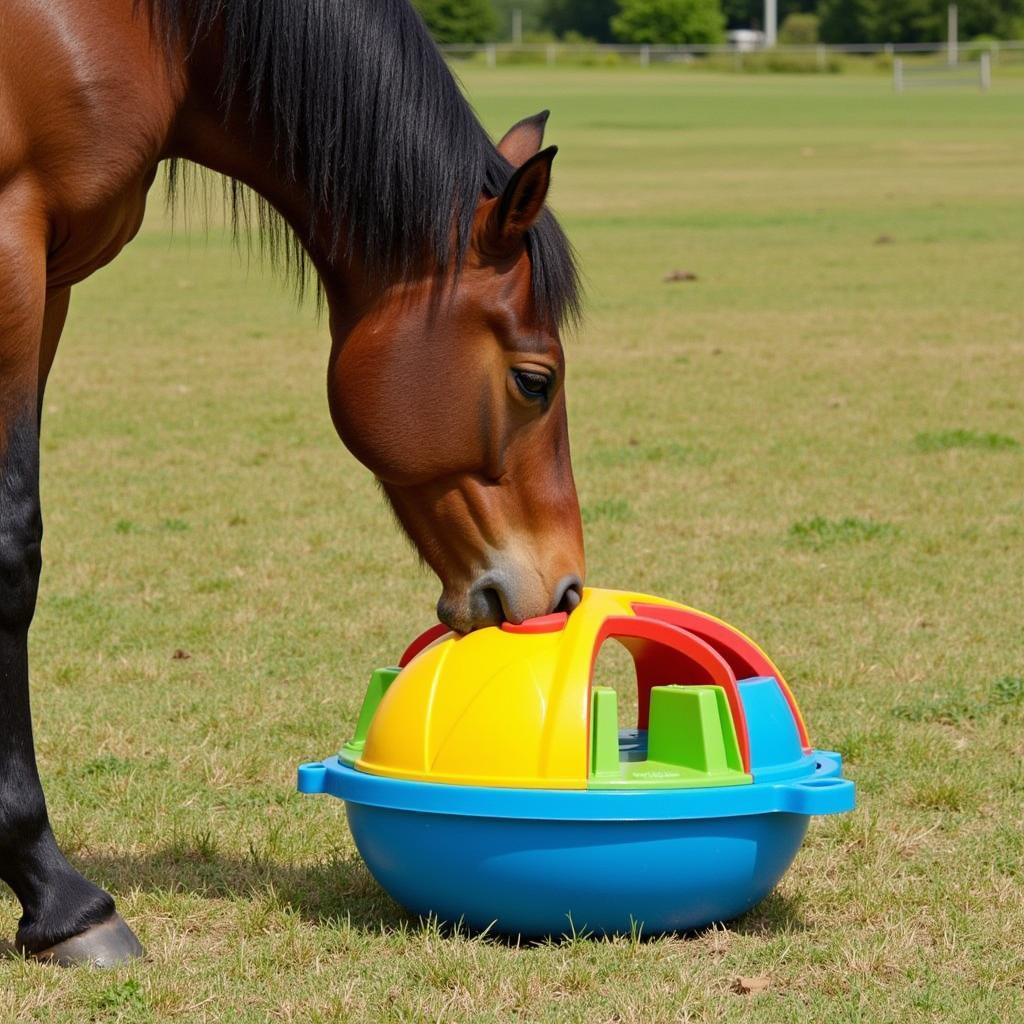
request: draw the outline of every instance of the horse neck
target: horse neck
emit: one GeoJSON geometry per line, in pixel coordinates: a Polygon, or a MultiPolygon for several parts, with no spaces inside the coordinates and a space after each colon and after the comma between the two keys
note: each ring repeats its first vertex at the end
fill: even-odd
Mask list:
{"type": "Polygon", "coordinates": [[[199,45],[188,61],[188,86],[163,157],[188,160],[246,185],[278,211],[303,245],[322,284],[332,317],[341,316],[341,310],[362,309],[371,298],[369,286],[356,261],[340,255],[329,225],[318,213],[310,184],[289,174],[277,157],[270,127],[259,118],[254,123],[247,115],[249,102],[243,97],[237,97],[227,117],[218,93],[220,56],[216,37],[199,45]]]}

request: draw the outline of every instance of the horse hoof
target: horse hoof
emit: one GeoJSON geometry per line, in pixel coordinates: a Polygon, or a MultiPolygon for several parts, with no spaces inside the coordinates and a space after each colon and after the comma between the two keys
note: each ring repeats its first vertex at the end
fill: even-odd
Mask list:
{"type": "Polygon", "coordinates": [[[144,956],[144,950],[134,933],[123,919],[116,912],[110,918],[50,947],[31,954],[33,959],[63,966],[87,965],[104,968],[111,967],[144,956]]]}

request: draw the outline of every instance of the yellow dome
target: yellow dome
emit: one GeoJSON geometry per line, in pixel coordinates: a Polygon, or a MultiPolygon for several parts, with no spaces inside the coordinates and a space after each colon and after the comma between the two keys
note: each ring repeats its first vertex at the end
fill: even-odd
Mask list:
{"type": "MultiPolygon", "coordinates": [[[[755,644],[721,621],[669,601],[641,594],[586,588],[580,606],[569,616],[551,616],[516,626],[490,627],[462,636],[449,632],[416,654],[402,670],[382,677],[360,720],[359,742],[347,746],[348,757],[362,772],[404,779],[466,785],[529,788],[585,789],[595,784],[596,739],[591,735],[591,717],[598,709],[590,678],[599,647],[607,639],[617,639],[633,653],[637,669],[641,729],[646,729],[651,689],[722,691],[698,695],[717,726],[720,707],[724,735],[698,740],[720,745],[718,785],[750,780],[745,729],[729,652],[707,634],[727,631],[747,654],[746,675],[779,674],[755,644]],[[707,642],[682,627],[703,624],[707,642]]],[[[677,768],[675,784],[686,785],[688,768],[677,768]]],[[[653,764],[646,784],[658,785],[653,764]]]]}

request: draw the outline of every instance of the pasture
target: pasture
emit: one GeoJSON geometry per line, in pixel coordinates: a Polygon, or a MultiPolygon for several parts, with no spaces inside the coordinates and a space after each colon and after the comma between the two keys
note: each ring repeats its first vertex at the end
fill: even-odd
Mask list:
{"type": "MultiPolygon", "coordinates": [[[[408,638],[430,623],[438,589],[399,535],[371,479],[337,442],[324,402],[327,326],[198,212],[173,228],[155,192],[144,230],[118,261],[78,289],[44,406],[44,576],[32,641],[37,744],[55,830],[75,863],[111,890],[148,949],[149,960],[109,973],[55,970],[10,958],[0,963],[0,1019],[26,1021],[508,1021],[1019,1021],[1024,1005],[1024,628],[1021,616],[1024,565],[1024,79],[999,80],[989,96],[963,91],[893,96],[885,78],[684,75],[678,72],[464,67],[466,89],[492,134],[544,106],[553,108],[548,140],[558,144],[553,202],[578,247],[588,282],[588,321],[567,344],[574,462],[586,526],[590,583],[663,593],[720,615],[755,637],[789,674],[817,745],[843,751],[860,795],[855,814],[813,822],[804,850],[774,896],[742,920],[689,937],[641,942],[574,940],[524,947],[442,932],[409,918],[378,889],[350,844],[341,803],[293,794],[295,763],[335,751],[351,730],[369,669],[394,660],[408,638]],[[677,269],[698,279],[664,282],[677,269]]],[[[2,935],[15,932],[15,901],[0,900],[2,935]]]]}

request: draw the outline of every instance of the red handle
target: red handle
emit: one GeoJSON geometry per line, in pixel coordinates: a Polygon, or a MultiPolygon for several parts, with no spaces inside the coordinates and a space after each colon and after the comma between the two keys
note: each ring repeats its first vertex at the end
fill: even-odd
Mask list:
{"type": "Polygon", "coordinates": [[[632,606],[636,615],[650,617],[666,622],[693,633],[710,645],[728,662],[738,681],[755,676],[771,676],[777,680],[797,725],[804,753],[810,753],[812,749],[804,719],[786,680],[772,661],[751,641],[733,627],[695,610],[663,605],[636,603],[632,606]]]}
{"type": "Polygon", "coordinates": [[[638,728],[647,728],[649,723],[650,690],[656,685],[677,684],[709,684],[723,687],[731,712],[744,771],[750,772],[749,741],[744,711],[735,674],[723,657],[710,645],[693,633],[663,621],[635,616],[613,616],[605,620],[596,637],[591,668],[591,677],[599,649],[606,639],[614,639],[623,643],[633,656],[636,667],[639,703],[638,728]]]}
{"type": "Polygon", "coordinates": [[[436,640],[450,632],[450,628],[442,623],[437,623],[423,632],[409,644],[399,660],[399,667],[403,668],[418,654],[436,640]]]}

